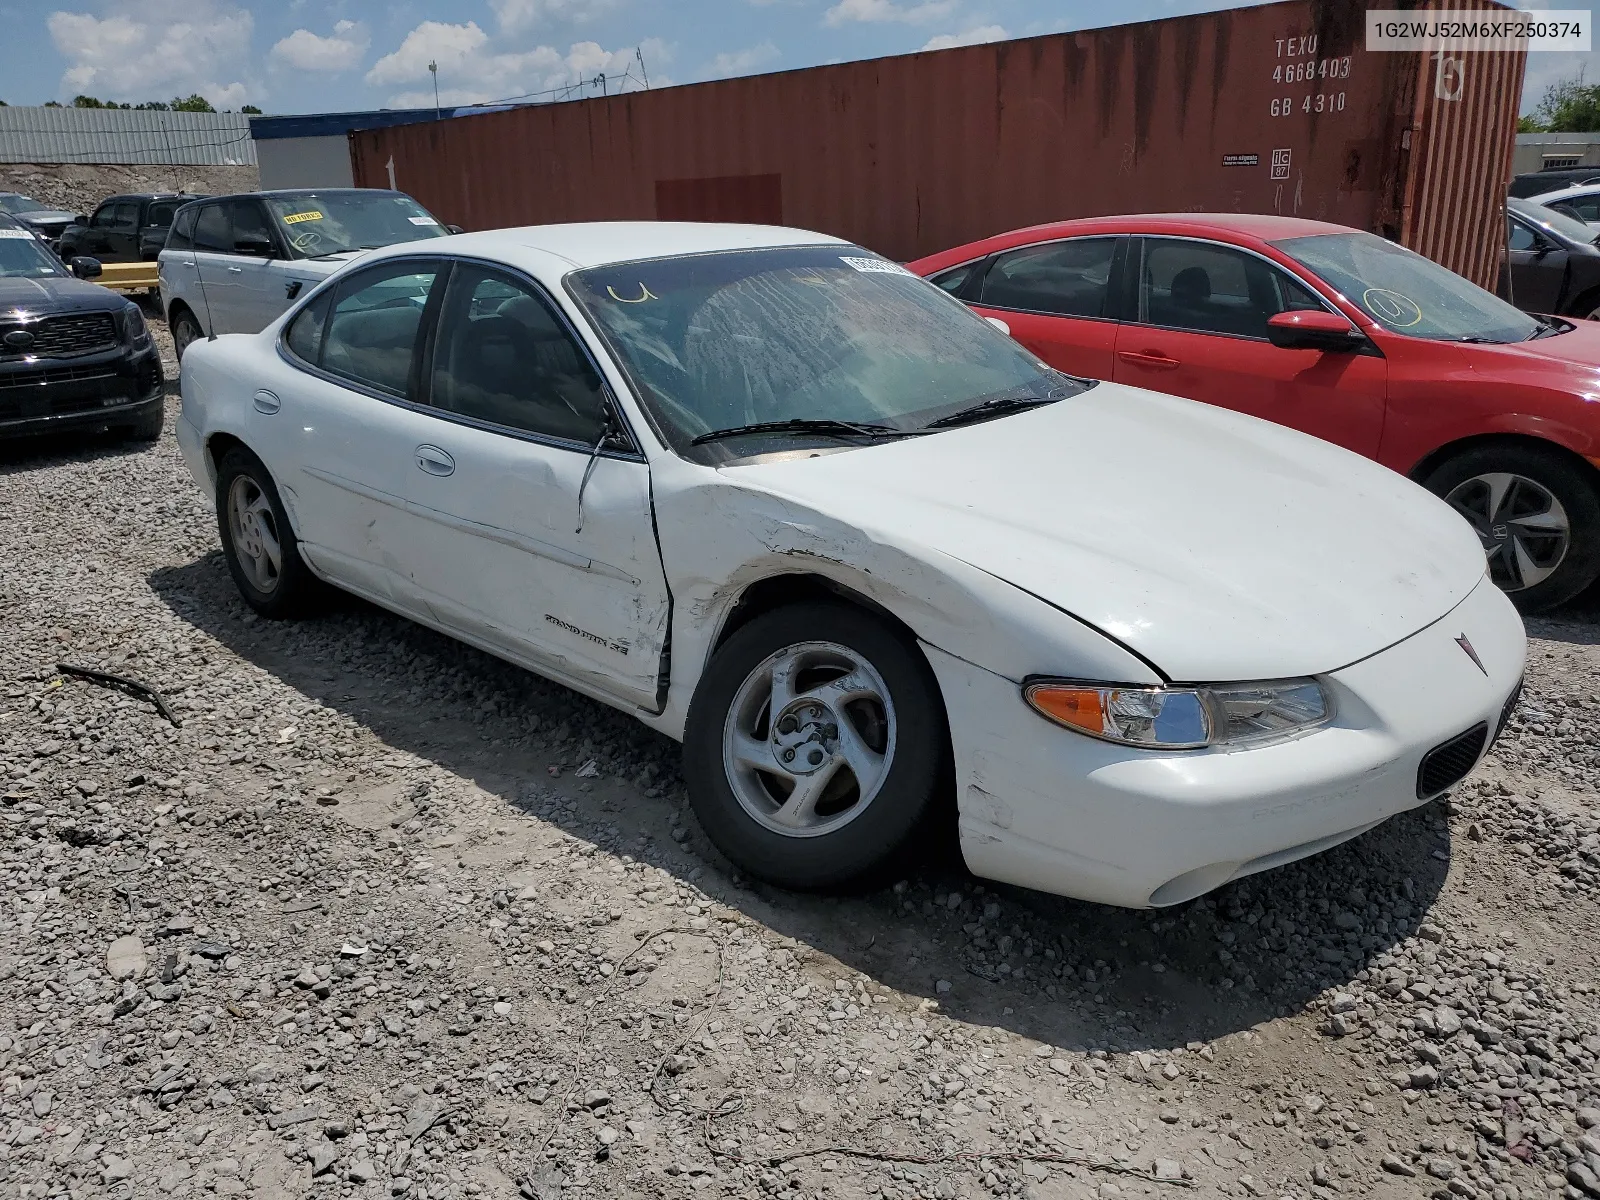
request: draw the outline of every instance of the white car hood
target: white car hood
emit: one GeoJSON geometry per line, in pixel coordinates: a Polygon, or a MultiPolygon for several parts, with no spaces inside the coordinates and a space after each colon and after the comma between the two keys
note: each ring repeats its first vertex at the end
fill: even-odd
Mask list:
{"type": "Polygon", "coordinates": [[[1369,460],[1295,431],[1203,404],[1104,382],[1078,397],[997,420],[846,452],[724,467],[725,478],[801,502],[922,558],[950,555],[1016,586],[1111,635],[1174,680],[1199,682],[1299,676],[1332,671],[1391,646],[1444,616],[1478,584],[1486,572],[1482,550],[1466,521],[1420,487],[1369,460]]]}

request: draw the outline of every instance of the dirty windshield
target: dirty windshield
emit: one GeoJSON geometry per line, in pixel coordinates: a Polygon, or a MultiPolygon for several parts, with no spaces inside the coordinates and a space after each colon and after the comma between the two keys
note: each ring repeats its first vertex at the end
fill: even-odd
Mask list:
{"type": "MultiPolygon", "coordinates": [[[[570,276],[569,286],[614,347],[672,445],[681,450],[718,432],[783,422],[791,428],[769,432],[803,439],[860,429],[882,437],[924,432],[932,422],[986,402],[1021,405],[1052,401],[1088,386],[1056,372],[956,301],[895,264],[848,245],[833,245],[714,253],[595,268],[570,276]]],[[[740,446],[745,453],[768,449],[770,439],[740,446]]]]}
{"type": "Polygon", "coordinates": [[[414,240],[443,236],[449,231],[411,197],[389,191],[338,190],[325,192],[264,197],[295,257],[312,258],[347,251],[376,248],[414,240]]]}
{"type": "Polygon", "coordinates": [[[1275,242],[1275,246],[1328,283],[1391,332],[1432,340],[1505,343],[1526,340],[1541,329],[1541,323],[1448,269],[1372,233],[1356,232],[1294,238],[1275,242]]]}
{"type": "Polygon", "coordinates": [[[61,264],[31,232],[14,227],[0,226],[0,278],[42,278],[63,275],[61,264]]]}

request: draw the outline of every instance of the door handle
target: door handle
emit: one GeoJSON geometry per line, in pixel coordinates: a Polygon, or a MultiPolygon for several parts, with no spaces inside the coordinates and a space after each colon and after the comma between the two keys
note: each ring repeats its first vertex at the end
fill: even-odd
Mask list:
{"type": "Polygon", "coordinates": [[[262,389],[255,392],[253,396],[253,405],[257,411],[269,415],[277,413],[281,407],[281,400],[276,394],[268,390],[262,389]]]}
{"type": "Polygon", "coordinates": [[[1139,352],[1131,351],[1117,351],[1118,358],[1131,365],[1167,370],[1182,366],[1181,361],[1152,350],[1139,352]]]}
{"type": "Polygon", "coordinates": [[[425,444],[417,447],[415,456],[418,467],[426,473],[442,477],[451,475],[455,469],[455,462],[451,455],[439,447],[425,444]]]}
{"type": "Polygon", "coordinates": [[[231,273],[242,273],[242,267],[236,266],[227,266],[227,271],[231,273]]]}

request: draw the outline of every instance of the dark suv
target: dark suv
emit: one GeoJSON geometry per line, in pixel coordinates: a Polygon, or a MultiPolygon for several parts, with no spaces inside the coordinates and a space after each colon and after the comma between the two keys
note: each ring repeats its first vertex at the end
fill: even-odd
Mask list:
{"type": "Polygon", "coordinates": [[[1508,192],[1513,198],[1526,198],[1572,186],[1600,181],[1600,165],[1591,167],[1546,169],[1517,175],[1512,179],[1508,192]]]}
{"type": "Polygon", "coordinates": [[[160,359],[138,304],[85,280],[101,272],[97,259],[76,257],[69,271],[34,231],[15,218],[0,213],[0,437],[81,428],[117,428],[138,439],[153,440],[162,429],[164,380],[160,359]]]}
{"type": "Polygon", "coordinates": [[[114,196],[103,201],[89,219],[81,217],[61,234],[59,252],[65,261],[80,255],[92,256],[104,262],[155,261],[165,242],[177,209],[187,202],[205,197],[175,193],[144,193],[114,196]]]}

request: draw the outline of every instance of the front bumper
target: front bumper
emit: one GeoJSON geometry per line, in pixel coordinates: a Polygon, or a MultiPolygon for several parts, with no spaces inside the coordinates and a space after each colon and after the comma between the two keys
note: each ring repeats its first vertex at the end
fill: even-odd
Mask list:
{"type": "Polygon", "coordinates": [[[1420,767],[1428,752],[1482,723],[1491,742],[1524,669],[1526,646],[1522,622],[1502,593],[1486,580],[1443,620],[1374,656],[1322,677],[1336,705],[1332,722],[1300,737],[1257,747],[1179,752],[1140,751],[1090,739],[1049,723],[1026,706],[1016,683],[926,646],[948,710],[956,757],[962,853],[974,874],[1045,891],[1126,907],[1153,907],[1181,903],[1232,880],[1321,852],[1433,797],[1418,794],[1420,767]],[[1481,672],[1456,638],[1467,636],[1483,665],[1481,672]]]}
{"type": "Polygon", "coordinates": [[[159,355],[153,343],[135,351],[122,346],[113,351],[67,359],[46,359],[0,363],[0,437],[42,434],[71,429],[132,423],[163,403],[164,378],[159,355]]]}

